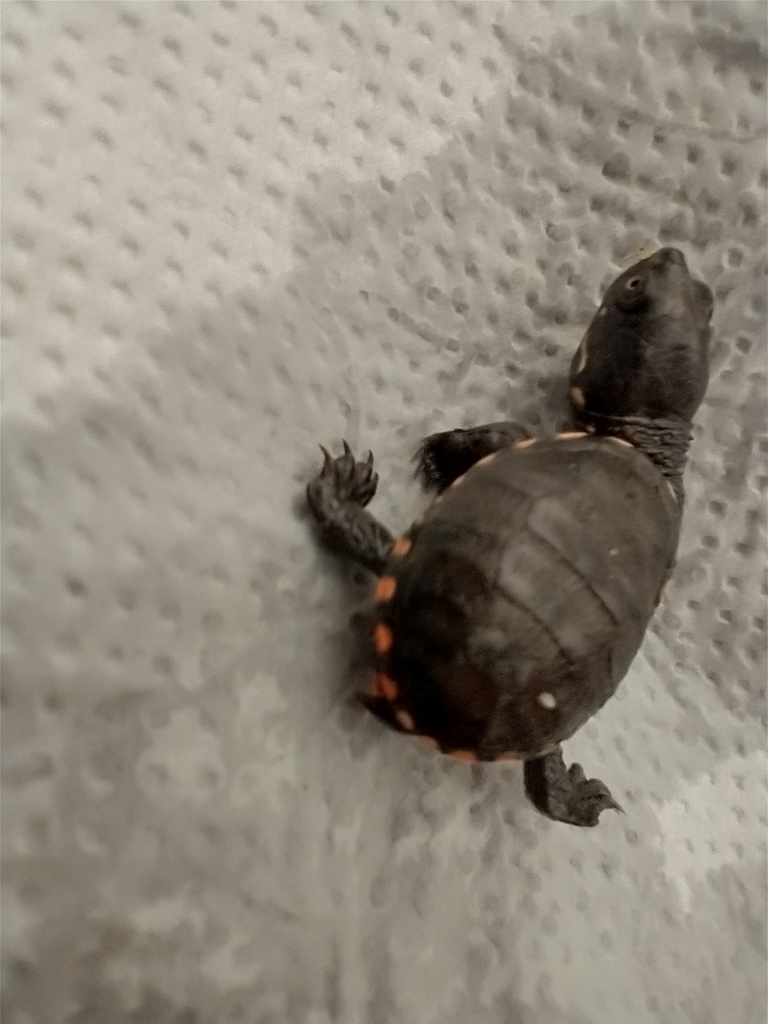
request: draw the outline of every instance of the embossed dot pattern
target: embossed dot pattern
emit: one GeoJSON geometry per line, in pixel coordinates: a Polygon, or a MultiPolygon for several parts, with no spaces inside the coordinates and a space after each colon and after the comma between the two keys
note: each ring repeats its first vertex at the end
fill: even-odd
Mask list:
{"type": "Polygon", "coordinates": [[[766,28],[761,3],[12,3],[2,8],[3,664],[3,1012],[10,1024],[450,1024],[753,1023],[765,1019],[766,291],[766,28]],[[313,542],[298,498],[320,459],[317,442],[374,451],[381,480],[374,511],[400,537],[425,503],[411,477],[410,457],[424,433],[515,416],[536,434],[562,429],[566,369],[603,288],[639,249],[678,245],[717,295],[711,385],[695,425],[679,563],[638,658],[615,699],[566,746],[566,757],[606,781],[626,811],[585,832],[547,823],[524,800],[520,765],[464,765],[386,730],[348,698],[358,678],[348,620],[363,578],[335,571],[313,542]]]}

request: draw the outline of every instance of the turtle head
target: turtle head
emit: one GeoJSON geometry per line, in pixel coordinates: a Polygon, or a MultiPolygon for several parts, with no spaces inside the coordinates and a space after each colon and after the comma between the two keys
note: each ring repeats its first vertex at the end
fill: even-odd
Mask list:
{"type": "Polygon", "coordinates": [[[673,420],[689,423],[704,397],[708,379],[710,325],[714,301],[710,287],[690,274],[683,254],[676,248],[662,248],[625,271],[611,284],[572,361],[570,373],[570,400],[578,421],[610,419],[673,420]]]}

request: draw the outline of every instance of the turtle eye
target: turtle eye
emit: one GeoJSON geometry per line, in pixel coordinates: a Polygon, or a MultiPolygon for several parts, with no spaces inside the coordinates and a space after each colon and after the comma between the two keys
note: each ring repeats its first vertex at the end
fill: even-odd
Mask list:
{"type": "Polygon", "coordinates": [[[616,301],[619,308],[627,312],[639,310],[644,307],[647,295],[646,286],[646,280],[644,276],[636,274],[627,278],[620,287],[620,290],[616,296],[616,301]]]}

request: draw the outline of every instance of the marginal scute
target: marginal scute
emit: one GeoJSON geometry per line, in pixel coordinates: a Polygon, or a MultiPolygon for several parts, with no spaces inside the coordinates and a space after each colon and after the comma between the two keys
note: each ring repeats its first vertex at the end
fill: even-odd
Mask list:
{"type": "Polygon", "coordinates": [[[587,436],[585,431],[568,431],[567,432],[563,432],[556,435],[559,440],[563,440],[574,439],[583,437],[587,436]]]}
{"type": "Polygon", "coordinates": [[[412,543],[410,539],[406,537],[400,537],[395,540],[391,549],[390,554],[395,557],[403,557],[408,554],[412,546],[412,543]]]}
{"type": "Polygon", "coordinates": [[[464,481],[465,477],[464,475],[461,475],[452,482],[451,487],[455,488],[457,487],[464,481]]]}
{"type": "Polygon", "coordinates": [[[617,443],[627,447],[633,447],[633,445],[628,441],[622,438],[615,436],[610,436],[609,439],[610,440],[617,443]]]}
{"type": "Polygon", "coordinates": [[[381,673],[376,676],[374,687],[376,695],[390,701],[396,700],[398,693],[398,688],[396,682],[386,675],[381,673]]]}
{"type": "Polygon", "coordinates": [[[522,449],[527,448],[531,446],[536,443],[537,438],[528,438],[516,443],[514,447],[517,449],[522,449]]]}
{"type": "Polygon", "coordinates": [[[389,601],[394,595],[396,588],[396,582],[394,578],[390,576],[384,576],[379,579],[376,586],[375,596],[377,601],[382,602],[389,601]]]}
{"type": "Polygon", "coordinates": [[[493,461],[497,457],[497,453],[494,452],[489,454],[478,460],[475,466],[479,466],[486,465],[493,461]]]}
{"type": "Polygon", "coordinates": [[[398,723],[403,730],[409,732],[413,732],[415,727],[414,721],[410,713],[400,708],[395,714],[395,717],[398,723]]]}
{"type": "Polygon", "coordinates": [[[437,741],[432,737],[423,735],[418,738],[426,748],[431,751],[435,751],[439,749],[439,745],[437,741]]]}
{"type": "MultiPolygon", "coordinates": [[[[577,351],[579,359],[576,369],[576,373],[578,374],[582,373],[585,368],[587,361],[586,336],[582,341],[577,351]]],[[[604,309],[597,315],[605,315],[605,311],[604,309]]]]}
{"type": "Polygon", "coordinates": [[[450,756],[455,760],[468,763],[477,761],[477,755],[472,751],[461,749],[450,751],[450,756]]]}
{"type": "Polygon", "coordinates": [[[393,641],[392,629],[384,623],[379,623],[375,626],[374,633],[374,647],[377,653],[381,655],[385,654],[391,649],[393,641]]]}

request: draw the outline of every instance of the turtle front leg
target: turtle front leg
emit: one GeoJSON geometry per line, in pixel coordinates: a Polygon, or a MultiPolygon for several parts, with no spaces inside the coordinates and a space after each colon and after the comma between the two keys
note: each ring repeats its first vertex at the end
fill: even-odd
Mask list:
{"type": "Polygon", "coordinates": [[[320,538],[325,545],[341,554],[351,558],[377,574],[381,572],[393,540],[392,534],[364,509],[375,493],[379,478],[373,470],[373,457],[371,452],[365,462],[356,461],[348,445],[344,441],[344,454],[333,459],[324,448],[324,463],[319,473],[307,486],[307,501],[315,520],[320,538]]]}
{"type": "Polygon", "coordinates": [[[413,460],[417,463],[416,476],[426,488],[442,492],[456,479],[469,470],[478,460],[503,448],[530,437],[529,432],[521,425],[511,422],[500,422],[464,429],[456,429],[431,435],[424,439],[413,460]]]}
{"type": "Polygon", "coordinates": [[[601,812],[609,808],[622,812],[622,808],[613,798],[606,785],[600,779],[587,779],[581,765],[576,762],[566,769],[561,748],[559,745],[554,751],[541,757],[526,761],[524,765],[525,788],[528,797],[539,812],[554,820],[585,827],[597,826],[601,812]]]}

